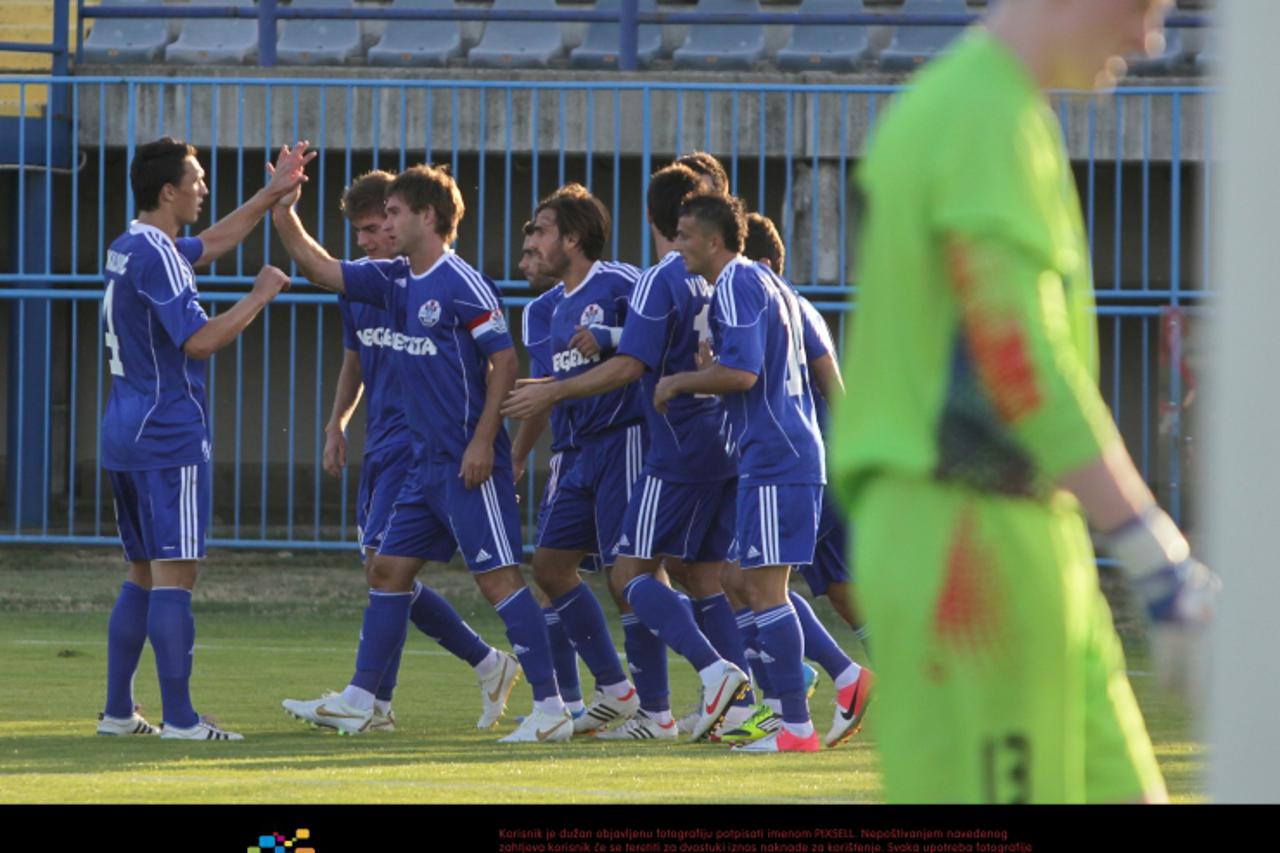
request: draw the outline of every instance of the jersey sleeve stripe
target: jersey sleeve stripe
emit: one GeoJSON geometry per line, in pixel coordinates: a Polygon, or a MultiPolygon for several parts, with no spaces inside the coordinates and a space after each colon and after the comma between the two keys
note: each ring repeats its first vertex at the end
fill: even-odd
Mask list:
{"type": "Polygon", "coordinates": [[[449,258],[449,265],[471,289],[479,300],[481,304],[493,310],[500,310],[500,306],[496,296],[478,272],[472,269],[463,261],[452,253],[449,258]]]}
{"type": "Polygon", "coordinates": [[[183,274],[187,262],[178,252],[173,244],[162,238],[158,238],[162,255],[167,259],[171,272],[170,277],[176,294],[180,294],[186,287],[186,278],[183,274]]]}
{"type": "Polygon", "coordinates": [[[643,313],[648,296],[652,289],[653,284],[662,268],[662,263],[645,271],[639,278],[633,290],[631,304],[634,309],[643,313]]]}
{"type": "Polygon", "coordinates": [[[176,297],[181,291],[181,278],[173,258],[165,249],[163,238],[149,232],[144,232],[145,239],[151,244],[156,251],[166,272],[172,291],[176,297]]]}

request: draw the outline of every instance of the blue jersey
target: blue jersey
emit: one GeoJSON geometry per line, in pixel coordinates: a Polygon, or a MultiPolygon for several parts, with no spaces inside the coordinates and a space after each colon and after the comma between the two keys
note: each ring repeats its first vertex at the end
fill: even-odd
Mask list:
{"type": "Polygon", "coordinates": [[[654,391],[661,376],[698,369],[695,360],[701,339],[709,339],[709,313],[713,290],[703,277],[688,274],[680,254],[673,251],[643,273],[634,290],[629,311],[617,352],[636,358],[647,368],[640,382],[644,414],[649,420],[649,446],[646,456],[646,472],[665,480],[676,482],[714,482],[737,476],[737,461],[726,445],[726,414],[722,399],[713,395],[682,395],[670,400],[666,414],[659,413],[652,405],[654,391]]]}
{"type": "MultiPolygon", "coordinates": [[[[803,334],[807,365],[829,354],[834,355],[835,349],[827,323],[820,313],[807,298],[796,292],[796,298],[801,308],[804,330],[803,334]]],[[[810,387],[815,406],[816,419],[820,429],[824,430],[827,424],[828,403],[814,378],[810,373],[810,387]]]]}
{"type": "MultiPolygon", "coordinates": [[[[422,442],[425,459],[460,461],[474,433],[485,402],[489,369],[488,356],[514,346],[504,319],[502,303],[495,285],[448,249],[430,269],[415,277],[406,258],[341,263],[347,298],[384,308],[394,323],[393,348],[402,354],[401,379],[406,416],[416,439],[422,442]]],[[[510,467],[510,444],[504,428],[500,428],[494,446],[496,464],[510,467]]]]}
{"type": "MultiPolygon", "coordinates": [[[[580,327],[621,328],[626,320],[628,301],[640,271],[629,264],[596,261],[580,284],[571,292],[565,291],[554,307],[550,325],[551,371],[557,382],[586,372],[609,357],[610,353],[602,351],[591,356],[584,356],[569,343],[580,327]]],[[[563,437],[575,447],[583,440],[639,421],[643,418],[639,388],[633,383],[596,396],[561,402],[555,408],[563,411],[563,437]]]]}
{"type": "MultiPolygon", "coordinates": [[[[537,297],[526,306],[522,319],[522,335],[524,345],[530,356],[530,374],[533,379],[553,377],[553,352],[551,332],[551,322],[556,306],[563,297],[563,284],[557,284],[537,297]]],[[[551,451],[556,452],[576,448],[575,444],[571,441],[567,424],[567,410],[558,405],[551,409],[550,420],[552,435],[551,451]]]]}
{"type": "Polygon", "coordinates": [[[102,426],[101,457],[104,468],[118,471],[145,470],[186,466],[210,460],[210,449],[204,361],[189,358],[182,349],[186,340],[209,320],[200,305],[191,263],[201,256],[204,247],[198,238],[173,239],[157,228],[135,221],[126,233],[112,242],[106,258],[104,308],[105,341],[112,381],[102,426]]]}
{"type": "Polygon", "coordinates": [[[339,307],[346,349],[357,352],[360,362],[366,408],[366,424],[364,450],[365,456],[408,443],[410,439],[410,432],[404,415],[399,362],[404,355],[403,346],[397,351],[397,339],[394,322],[388,312],[368,304],[354,303],[340,296],[339,307]]]}
{"type": "Polygon", "coordinates": [[[710,319],[715,351],[720,365],[756,374],[757,380],[749,390],[724,397],[733,439],[740,449],[739,480],[741,486],[821,484],[825,482],[824,450],[816,419],[804,343],[804,319],[794,291],[768,270],[739,256],[727,264],[717,280],[710,319]]]}

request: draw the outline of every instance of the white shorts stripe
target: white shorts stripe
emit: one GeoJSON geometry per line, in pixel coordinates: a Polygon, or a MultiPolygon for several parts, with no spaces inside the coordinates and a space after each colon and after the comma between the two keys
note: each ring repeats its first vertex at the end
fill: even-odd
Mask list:
{"type": "Polygon", "coordinates": [[[481,485],[482,494],[486,507],[491,529],[496,546],[499,558],[507,565],[514,563],[511,548],[506,536],[495,488],[491,477],[481,485]]]}
{"type": "Polygon", "coordinates": [[[661,486],[661,481],[652,477],[647,477],[637,525],[637,556],[644,559],[648,559],[652,557],[651,549],[656,521],[656,511],[659,501],[661,486]]]}

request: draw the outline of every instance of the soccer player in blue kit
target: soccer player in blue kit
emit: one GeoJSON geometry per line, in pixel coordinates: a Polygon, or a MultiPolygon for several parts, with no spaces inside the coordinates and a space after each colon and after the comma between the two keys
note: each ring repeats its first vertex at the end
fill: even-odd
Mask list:
{"type": "Polygon", "coordinates": [[[763,666],[782,707],[783,727],[767,737],[733,747],[737,750],[755,752],[816,751],[821,747],[808,713],[803,674],[803,633],[787,591],[790,566],[813,561],[825,476],[824,450],[809,382],[801,310],[792,290],[774,275],[741,255],[746,232],[745,213],[739,200],[716,193],[696,193],[685,198],[680,205],[676,243],[688,270],[715,282],[710,323],[717,362],[703,369],[670,374],[659,380],[653,396],[654,408],[665,413],[673,400],[699,394],[723,395],[731,440],[739,447],[735,541],[732,554],[744,571],[744,590],[754,615],[763,666]]]}
{"type": "Polygon", "coordinates": [[[108,623],[107,698],[96,729],[99,735],[153,735],[158,730],[138,714],[132,695],[133,678],[146,640],[153,646],[163,708],[162,738],[202,740],[241,740],[241,734],[224,730],[195,712],[190,693],[195,631],[191,599],[210,524],[211,449],[205,381],[207,359],[234,340],[275,296],[288,287],[288,276],[268,265],[257,274],[251,292],[217,318],[209,319],[199,303],[193,267],[210,264],[240,243],[275,203],[305,180],[306,143],[281,150],[271,181],[251,199],[195,237],[177,237],[182,228],[197,222],[207,190],[195,147],[168,137],[139,146],[130,166],[130,181],[139,216],[108,249],[103,314],[112,383],[102,423],[101,465],[107,470],[128,571],[108,623]]]}
{"type": "MultiPolygon", "coordinates": [[[[364,449],[356,507],[357,537],[368,574],[395,500],[411,468],[413,437],[405,416],[399,363],[404,347],[395,334],[395,323],[384,309],[338,297],[345,349],[336,387],[332,415],[325,428],[324,463],[326,471],[337,478],[346,463],[345,430],[362,396],[366,402],[366,424],[364,449]]],[[[414,580],[409,620],[421,631],[477,671],[481,690],[482,712],[476,727],[486,729],[497,723],[520,672],[516,659],[488,645],[469,627],[444,597],[414,580]]],[[[384,229],[386,191],[396,176],[377,169],[357,178],[344,192],[339,206],[355,231],[357,244],[370,260],[392,259],[391,236],[384,229]]],[[[401,660],[402,647],[395,652],[375,693],[374,712],[368,731],[394,732],[395,720],[391,705],[401,660]]],[[[279,203],[290,207],[297,199],[286,197],[279,203]]]]}
{"type": "MultiPolygon", "coordinates": [[[[577,571],[586,554],[599,553],[604,566],[612,566],[611,550],[618,537],[622,514],[641,469],[646,442],[641,397],[633,385],[581,401],[566,401],[552,409],[554,448],[560,454],[539,515],[536,548],[532,562],[534,580],[547,596],[571,642],[596,679],[598,692],[575,724],[576,733],[586,733],[634,716],[640,706],[635,689],[624,674],[600,604],[577,571]]],[[[570,183],[543,199],[535,210],[527,242],[538,258],[540,271],[559,283],[528,307],[524,331],[536,382],[558,382],[579,374],[611,356],[626,316],[627,302],[640,271],[633,266],[601,260],[611,222],[606,208],[581,185],[570,183]]]]}
{"type": "MultiPolygon", "coordinates": [[[[837,746],[856,733],[869,703],[873,677],[871,671],[856,664],[839,646],[819,620],[808,602],[793,590],[788,595],[802,627],[805,656],[821,664],[836,685],[837,699],[833,725],[823,740],[826,746],[837,746]]],[[[828,493],[824,493],[813,563],[796,566],[815,596],[827,595],[835,610],[853,627],[865,644],[866,634],[852,621],[854,612],[849,568],[846,559],[847,533],[838,508],[828,493]]],[[[843,396],[843,382],[834,355],[835,349],[825,320],[809,300],[798,292],[794,293],[803,316],[805,353],[808,360],[810,386],[820,428],[826,428],[827,401],[843,396]]],[[[772,221],[757,212],[746,216],[747,229],[743,255],[776,273],[785,283],[785,247],[772,221]]],[[[780,701],[771,697],[765,667],[752,668],[766,696],[760,710],[738,728],[721,733],[721,742],[738,743],[759,739],[777,731],[782,725],[780,701]]]]}
{"type": "Polygon", "coordinates": [[[548,742],[569,740],[573,723],[558,692],[543,615],[519,571],[521,537],[509,443],[498,408],[516,378],[517,361],[496,287],[450,249],[465,208],[455,181],[442,169],[423,165],[403,171],[387,190],[385,226],[400,257],[393,260],[339,262],[309,237],[293,209],[274,211],[277,232],[304,275],[319,286],[389,310],[406,344],[402,375],[408,420],[422,440],[414,471],[398,496],[371,572],[372,583],[354,677],[340,695],[308,701],[285,700],[286,711],[350,734],[364,731],[370,723],[377,686],[405,632],[414,578],[426,560],[445,561],[460,549],[481,593],[495,606],[534,693],[535,709],[503,742],[548,742]]]}
{"type": "MultiPolygon", "coordinates": [[[[660,414],[648,405],[641,406],[649,422],[649,443],[641,484],[631,492],[616,547],[610,581],[615,593],[621,592],[633,611],[622,615],[627,656],[642,708],[634,719],[604,735],[617,738],[672,739],[678,734],[671,714],[666,664],[666,644],[687,658],[698,669],[706,698],[690,736],[696,741],[708,736],[747,683],[742,640],[733,613],[720,588],[719,575],[732,538],[735,463],[720,431],[725,412],[717,398],[705,397],[678,401],[671,414],[660,414]],[[688,562],[694,597],[708,602],[702,632],[675,592],[656,577],[664,555],[688,562]]],[[[700,187],[697,176],[685,166],[672,165],[651,176],[648,201],[654,236],[662,261],[644,272],[635,286],[616,355],[594,368],[558,382],[526,385],[512,393],[502,411],[512,417],[533,417],[563,401],[597,397],[639,380],[645,400],[663,373],[694,368],[700,329],[705,330],[711,291],[704,278],[686,273],[680,255],[670,251],[679,199],[700,187]]]]}

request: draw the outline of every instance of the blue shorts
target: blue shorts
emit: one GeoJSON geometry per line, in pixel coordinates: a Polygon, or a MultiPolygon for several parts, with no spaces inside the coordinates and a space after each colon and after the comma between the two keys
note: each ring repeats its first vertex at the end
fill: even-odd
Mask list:
{"type": "Polygon", "coordinates": [[[204,559],[206,551],[206,541],[211,520],[211,478],[209,461],[185,466],[141,471],[107,471],[114,498],[116,520],[126,559],[131,562],[204,559]]]}
{"type": "Polygon", "coordinates": [[[643,452],[646,442],[645,430],[642,424],[635,424],[586,441],[578,450],[564,452],[548,483],[538,518],[537,547],[572,551],[579,550],[608,555],[618,540],[625,513],[643,464],[643,452]]]}
{"type": "Polygon", "coordinates": [[[364,456],[358,490],[356,509],[357,541],[362,553],[369,549],[378,550],[394,504],[404,484],[415,465],[415,455],[409,445],[403,445],[364,456]]]}
{"type": "Polygon", "coordinates": [[[738,561],[743,569],[780,565],[805,565],[813,562],[822,505],[823,489],[822,485],[764,485],[760,486],[743,486],[738,490],[736,535],[730,558],[738,561]]]}
{"type": "Polygon", "coordinates": [[[650,559],[662,556],[678,557],[687,563],[718,562],[727,558],[733,538],[737,482],[734,478],[706,483],[689,483],[669,481],[646,474],[637,485],[627,506],[620,538],[612,550],[614,554],[650,559]]]}
{"type": "Polygon", "coordinates": [[[851,577],[847,561],[848,547],[848,533],[839,509],[829,491],[824,492],[813,563],[797,567],[815,596],[826,595],[830,583],[848,583],[851,577]]]}
{"type": "Polygon", "coordinates": [[[474,489],[467,489],[459,475],[460,462],[456,460],[433,461],[420,459],[396,499],[378,550],[379,555],[408,557],[445,563],[460,549],[470,572],[481,573],[520,563],[522,552],[521,528],[512,472],[510,466],[496,465],[490,478],[474,489]]]}
{"type": "MultiPolygon", "coordinates": [[[[549,474],[548,479],[539,508],[537,524],[537,530],[542,530],[543,520],[554,497],[557,489],[561,472],[571,467],[579,452],[577,448],[555,452],[549,459],[549,474]]],[[[579,568],[580,571],[591,572],[598,572],[604,567],[598,552],[593,551],[582,558],[579,568]]]]}

